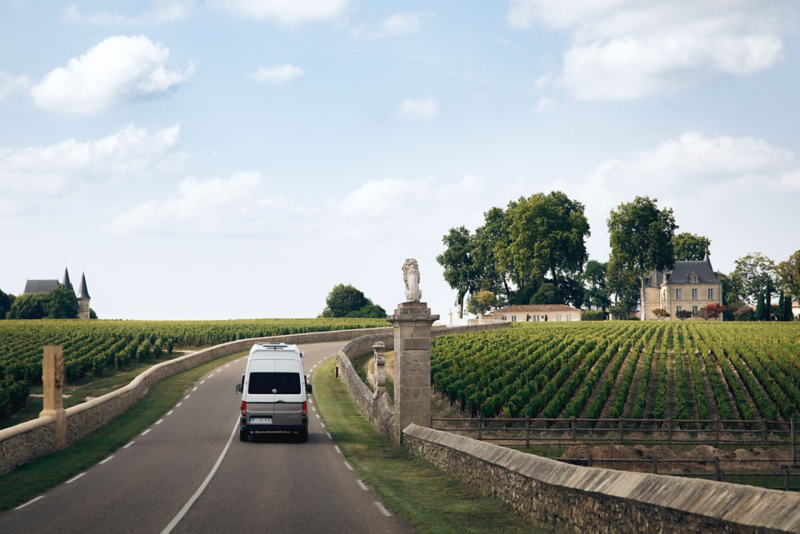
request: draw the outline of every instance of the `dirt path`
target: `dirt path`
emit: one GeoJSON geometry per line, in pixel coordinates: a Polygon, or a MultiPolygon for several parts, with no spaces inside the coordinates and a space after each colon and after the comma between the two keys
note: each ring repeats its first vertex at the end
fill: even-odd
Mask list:
{"type": "Polygon", "coordinates": [[[607,399],[599,418],[608,418],[610,417],[609,413],[612,405],[620,389],[624,372],[624,371],[629,364],[630,360],[635,357],[633,350],[631,349],[625,357],[625,359],[617,374],[614,385],[607,399]]]}

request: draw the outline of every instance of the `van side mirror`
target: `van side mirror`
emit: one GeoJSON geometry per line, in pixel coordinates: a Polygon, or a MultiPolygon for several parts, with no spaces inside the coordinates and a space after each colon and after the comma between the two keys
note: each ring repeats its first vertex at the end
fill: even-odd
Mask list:
{"type": "Polygon", "coordinates": [[[242,392],[242,386],[241,384],[237,384],[236,387],[236,392],[237,394],[241,394],[242,392]]]}
{"type": "Polygon", "coordinates": [[[302,352],[300,352],[300,358],[304,358],[305,354],[304,351],[302,352]]]}
{"type": "Polygon", "coordinates": [[[307,384],[307,393],[312,395],[313,389],[311,384],[307,384]]]}

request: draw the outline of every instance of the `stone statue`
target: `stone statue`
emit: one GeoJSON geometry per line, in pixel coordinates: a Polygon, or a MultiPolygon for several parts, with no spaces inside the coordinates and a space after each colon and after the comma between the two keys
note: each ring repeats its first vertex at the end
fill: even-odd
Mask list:
{"type": "Polygon", "coordinates": [[[408,302],[419,302],[421,299],[421,291],[419,288],[420,276],[418,264],[416,259],[407,259],[402,267],[405,285],[405,295],[408,302]]]}

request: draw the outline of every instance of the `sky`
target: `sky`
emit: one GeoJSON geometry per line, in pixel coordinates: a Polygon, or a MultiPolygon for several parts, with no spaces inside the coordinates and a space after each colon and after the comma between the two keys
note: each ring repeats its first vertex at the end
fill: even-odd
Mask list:
{"type": "Polygon", "coordinates": [[[559,190],[585,205],[592,231],[586,243],[590,258],[606,262],[610,251],[606,221],[612,208],[646,194],[673,211],[680,230],[710,237],[714,269],[729,273],[736,259],[757,250],[779,263],[800,247],[798,204],[800,200],[800,68],[799,3],[791,0],[512,0],[508,1],[228,0],[79,1],[0,0],[0,290],[19,295],[28,279],[59,279],[67,266],[74,285],[85,272],[92,307],[102,319],[209,319],[317,317],[328,293],[337,283],[352,284],[390,313],[405,298],[401,268],[406,257],[419,260],[423,301],[445,320],[456,299],[435,259],[444,249],[441,238],[453,227],[478,228],[487,210],[536,193],[559,190]]]}

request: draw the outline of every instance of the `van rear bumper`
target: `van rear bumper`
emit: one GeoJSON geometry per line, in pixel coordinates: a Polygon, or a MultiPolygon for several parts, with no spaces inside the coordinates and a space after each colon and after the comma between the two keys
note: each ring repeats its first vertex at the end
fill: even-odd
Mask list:
{"type": "Polygon", "coordinates": [[[240,417],[240,430],[251,432],[274,432],[289,431],[296,432],[308,429],[308,417],[303,417],[301,425],[264,425],[266,424],[250,425],[246,424],[247,419],[244,417],[240,417]]]}

